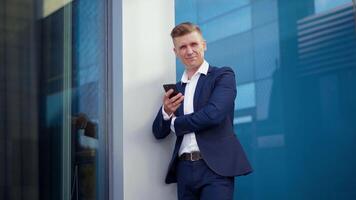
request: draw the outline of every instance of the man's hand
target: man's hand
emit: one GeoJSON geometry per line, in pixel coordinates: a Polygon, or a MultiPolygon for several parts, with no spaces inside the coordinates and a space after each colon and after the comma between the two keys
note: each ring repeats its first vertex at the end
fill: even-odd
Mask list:
{"type": "Polygon", "coordinates": [[[182,100],[183,102],[184,97],[182,93],[178,93],[178,94],[171,98],[168,97],[173,93],[173,89],[170,89],[169,91],[165,93],[163,100],[164,107],[164,111],[169,115],[170,115],[176,111],[181,104],[182,100]]]}

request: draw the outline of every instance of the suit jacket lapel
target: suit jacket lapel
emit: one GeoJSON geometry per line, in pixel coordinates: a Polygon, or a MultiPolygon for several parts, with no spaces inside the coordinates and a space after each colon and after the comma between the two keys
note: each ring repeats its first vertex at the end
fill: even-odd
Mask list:
{"type": "Polygon", "coordinates": [[[212,68],[209,66],[208,72],[207,75],[201,74],[198,81],[195,91],[194,98],[193,106],[194,108],[194,112],[198,110],[199,109],[198,104],[199,97],[201,92],[202,91],[205,84],[206,79],[210,72],[211,72],[212,68]]]}
{"type": "MultiPolygon", "coordinates": [[[[178,91],[182,93],[184,96],[185,90],[185,88],[186,84],[180,81],[179,83],[178,81],[177,85],[176,83],[178,91]]],[[[184,99],[180,107],[178,108],[176,116],[177,114],[177,116],[184,115],[184,109],[183,111],[184,105],[184,99]]]]}

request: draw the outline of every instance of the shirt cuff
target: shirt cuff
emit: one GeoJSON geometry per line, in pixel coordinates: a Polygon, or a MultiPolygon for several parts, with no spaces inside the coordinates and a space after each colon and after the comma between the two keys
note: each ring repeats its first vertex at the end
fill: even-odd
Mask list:
{"type": "Polygon", "coordinates": [[[173,112],[171,115],[168,115],[164,110],[164,106],[162,106],[162,111],[163,119],[167,121],[168,120],[173,116],[173,112]]]}

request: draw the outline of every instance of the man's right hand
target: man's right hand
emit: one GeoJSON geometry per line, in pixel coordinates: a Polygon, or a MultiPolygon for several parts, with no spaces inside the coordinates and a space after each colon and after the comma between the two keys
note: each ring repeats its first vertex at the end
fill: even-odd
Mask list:
{"type": "Polygon", "coordinates": [[[181,104],[184,98],[183,94],[181,93],[179,93],[171,98],[168,97],[174,92],[173,89],[170,89],[169,91],[165,93],[163,100],[164,108],[164,110],[169,116],[175,112],[181,104]]]}

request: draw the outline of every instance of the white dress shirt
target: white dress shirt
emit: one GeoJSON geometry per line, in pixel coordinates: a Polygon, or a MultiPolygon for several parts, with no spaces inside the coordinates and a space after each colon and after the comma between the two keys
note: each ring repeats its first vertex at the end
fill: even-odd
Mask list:
{"type": "MultiPolygon", "coordinates": [[[[195,90],[200,76],[202,74],[206,75],[208,71],[209,65],[205,60],[204,60],[203,64],[199,67],[198,71],[192,76],[190,80],[189,80],[186,72],[185,70],[183,74],[181,80],[182,83],[186,83],[183,105],[184,115],[189,114],[194,112],[194,106],[193,106],[195,90]]],[[[179,154],[179,156],[183,154],[184,153],[189,153],[195,151],[199,151],[199,148],[196,139],[195,133],[191,132],[184,135],[182,143],[180,147],[179,154]]],[[[169,120],[172,115],[170,116],[165,112],[163,106],[162,107],[162,113],[165,120],[169,120]]],[[[174,122],[176,117],[173,116],[171,123],[171,129],[174,133],[175,131],[174,126],[174,122]]]]}

